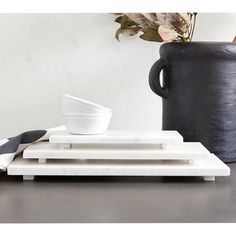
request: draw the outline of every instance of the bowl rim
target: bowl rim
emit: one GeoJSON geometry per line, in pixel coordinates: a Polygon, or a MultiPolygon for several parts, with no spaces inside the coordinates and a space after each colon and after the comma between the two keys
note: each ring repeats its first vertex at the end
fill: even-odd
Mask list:
{"type": "Polygon", "coordinates": [[[75,101],[84,104],[82,105],[86,105],[90,107],[94,107],[101,110],[107,111],[111,111],[111,109],[95,103],[88,101],[84,99],[79,98],[68,94],[63,94],[63,99],[67,99],[75,101]]]}

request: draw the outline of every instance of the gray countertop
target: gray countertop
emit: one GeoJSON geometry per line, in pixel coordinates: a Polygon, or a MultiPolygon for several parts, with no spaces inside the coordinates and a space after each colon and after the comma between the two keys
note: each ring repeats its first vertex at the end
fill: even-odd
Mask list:
{"type": "Polygon", "coordinates": [[[204,182],[199,178],[175,177],[36,177],[35,181],[22,181],[22,177],[18,177],[8,176],[4,173],[0,173],[0,222],[65,222],[105,222],[157,222],[236,222],[236,163],[229,165],[231,169],[231,177],[220,177],[216,178],[216,182],[204,182]]]}

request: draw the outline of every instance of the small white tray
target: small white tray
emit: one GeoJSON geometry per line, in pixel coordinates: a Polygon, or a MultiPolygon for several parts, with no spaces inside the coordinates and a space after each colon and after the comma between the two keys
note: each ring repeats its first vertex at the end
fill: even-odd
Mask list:
{"type": "Polygon", "coordinates": [[[50,136],[49,141],[50,143],[71,144],[128,144],[154,144],[167,143],[165,144],[174,143],[178,143],[183,142],[183,137],[176,131],[130,131],[109,130],[105,134],[95,135],[76,135],[70,134],[66,131],[60,131],[50,136]]]}
{"type": "Polygon", "coordinates": [[[92,145],[84,144],[79,147],[80,148],[74,147],[68,149],[64,149],[60,148],[57,144],[52,144],[48,142],[40,142],[35,144],[34,144],[25,149],[23,156],[24,158],[33,159],[44,159],[42,160],[51,159],[110,159],[114,159],[123,160],[121,159],[136,160],[188,160],[205,159],[209,157],[210,153],[202,144],[197,142],[193,143],[187,142],[189,143],[170,144],[164,149],[160,149],[155,146],[155,144],[146,146],[142,144],[140,147],[131,145],[116,145],[112,144],[108,146],[103,144],[104,145],[94,144],[92,145]]]}
{"type": "Polygon", "coordinates": [[[227,176],[231,173],[229,167],[216,157],[215,155],[211,154],[206,160],[197,160],[191,163],[172,161],[140,161],[104,160],[89,160],[85,161],[81,160],[50,160],[45,164],[40,164],[35,160],[24,159],[20,156],[15,159],[8,167],[8,175],[22,175],[25,180],[33,180],[34,176],[202,176],[207,181],[214,181],[215,176],[227,176]]]}

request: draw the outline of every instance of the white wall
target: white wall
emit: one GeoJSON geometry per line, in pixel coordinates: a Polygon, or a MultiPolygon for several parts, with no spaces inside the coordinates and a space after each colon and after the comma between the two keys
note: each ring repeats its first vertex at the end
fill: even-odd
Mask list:
{"type": "MultiPolygon", "coordinates": [[[[0,21],[0,138],[8,137],[29,129],[42,129],[62,124],[62,120],[60,115],[61,95],[64,92],[90,100],[112,108],[113,114],[110,128],[117,129],[161,129],[161,99],[151,92],[148,83],[148,74],[151,66],[158,57],[159,44],[143,41],[137,38],[123,38],[119,44],[113,36],[118,26],[114,21],[114,16],[106,14],[0,14],[0,21]]],[[[236,14],[199,14],[196,29],[195,40],[204,40],[215,41],[220,40],[231,41],[236,31],[236,14]]]]}

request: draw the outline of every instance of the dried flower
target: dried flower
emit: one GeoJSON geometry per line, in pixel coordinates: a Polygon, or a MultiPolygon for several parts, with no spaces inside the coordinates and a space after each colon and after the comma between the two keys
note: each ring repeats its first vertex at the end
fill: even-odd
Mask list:
{"type": "Polygon", "coordinates": [[[150,41],[163,42],[167,42],[178,41],[187,42],[192,40],[195,24],[196,17],[196,13],[125,13],[118,16],[115,21],[120,24],[120,28],[116,31],[116,37],[119,41],[120,34],[125,34],[123,35],[131,36],[135,35],[140,32],[141,32],[140,38],[150,41]]]}
{"type": "Polygon", "coordinates": [[[158,32],[161,37],[163,40],[163,41],[167,42],[171,42],[177,39],[178,37],[178,33],[174,30],[169,29],[164,26],[161,25],[158,29],[158,32]]]}

